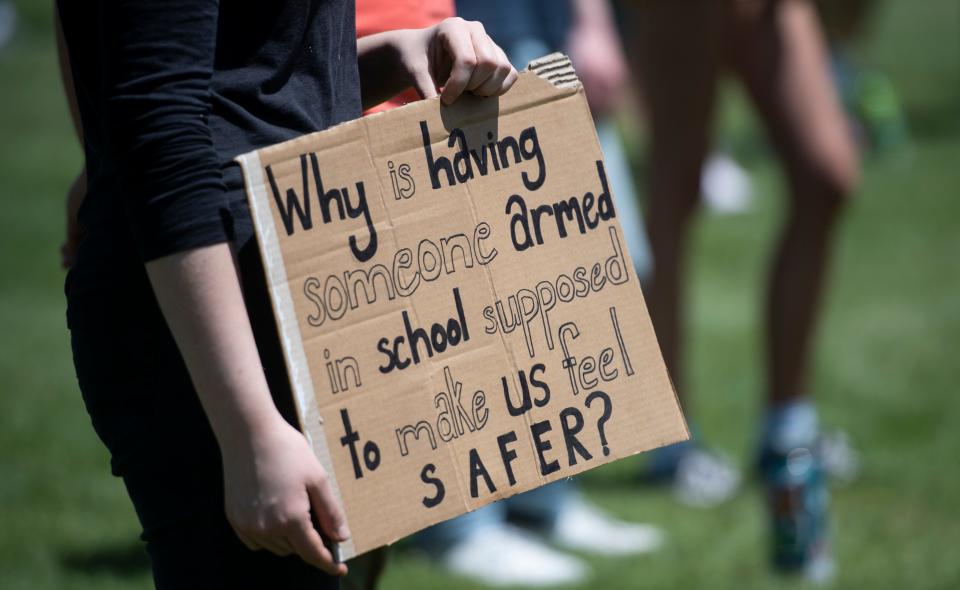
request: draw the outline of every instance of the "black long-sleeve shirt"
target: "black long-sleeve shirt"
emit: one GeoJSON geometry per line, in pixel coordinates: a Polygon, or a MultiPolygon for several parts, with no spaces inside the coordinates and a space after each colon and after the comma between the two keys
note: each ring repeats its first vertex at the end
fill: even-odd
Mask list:
{"type": "Polygon", "coordinates": [[[273,0],[262,2],[187,0],[94,1],[60,0],[58,4],[83,128],[88,190],[78,218],[85,234],[67,284],[71,319],[84,314],[85,302],[146,294],[144,262],[169,254],[229,240],[249,241],[251,232],[240,172],[232,160],[238,154],[358,117],[361,109],[352,0],[273,0]]]}

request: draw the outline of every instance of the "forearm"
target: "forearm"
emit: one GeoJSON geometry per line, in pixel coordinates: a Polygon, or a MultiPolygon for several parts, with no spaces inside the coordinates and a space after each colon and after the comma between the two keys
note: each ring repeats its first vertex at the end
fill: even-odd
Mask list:
{"type": "Polygon", "coordinates": [[[186,364],[199,397],[223,452],[249,445],[257,432],[269,427],[279,416],[270,396],[248,318],[232,254],[226,242],[160,258],[145,264],[157,299],[186,364]]]}
{"type": "MultiPolygon", "coordinates": [[[[415,33],[411,30],[394,30],[367,36],[357,40],[358,65],[363,108],[368,109],[381,103],[412,87],[413,83],[405,69],[400,66],[398,43],[400,36],[415,33]]],[[[424,62],[428,59],[424,56],[424,62]]]]}
{"type": "Polygon", "coordinates": [[[220,446],[223,464],[226,517],[242,542],[252,550],[267,549],[279,555],[294,554],[334,575],[344,575],[348,569],[335,562],[311,520],[311,511],[328,537],[342,543],[350,534],[337,499],[305,438],[283,420],[272,402],[246,311],[232,252],[225,242],[159,258],[145,264],[154,292],[189,371],[200,400],[220,446]]]}

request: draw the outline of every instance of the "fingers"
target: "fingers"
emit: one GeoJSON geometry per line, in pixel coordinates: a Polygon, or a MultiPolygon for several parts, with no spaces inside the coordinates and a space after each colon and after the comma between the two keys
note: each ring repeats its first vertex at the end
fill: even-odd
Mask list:
{"type": "Polygon", "coordinates": [[[254,456],[252,475],[250,457],[240,456],[241,460],[234,462],[237,457],[228,456],[224,461],[225,499],[225,516],[240,540],[252,551],[264,549],[281,556],[296,554],[305,561],[334,575],[346,574],[346,567],[335,563],[334,557],[313,525],[312,512],[316,513],[322,527],[333,540],[344,541],[349,537],[345,518],[323,470],[302,434],[282,421],[282,426],[261,441],[262,446],[256,450],[262,454],[262,464],[271,467],[259,470],[258,457],[254,456]]]}
{"type": "Polygon", "coordinates": [[[346,564],[336,563],[330,550],[325,546],[321,537],[307,518],[299,522],[291,531],[287,538],[294,551],[306,562],[319,568],[332,575],[341,576],[347,573],[346,564]]]}
{"type": "Polygon", "coordinates": [[[259,539],[259,542],[263,548],[278,556],[287,556],[295,552],[289,541],[283,537],[277,536],[270,536],[259,539]]]}
{"type": "Polygon", "coordinates": [[[424,65],[425,66],[413,69],[414,83],[414,87],[422,99],[434,98],[439,94],[435,83],[430,73],[428,66],[424,65]]]}
{"type": "Polygon", "coordinates": [[[329,538],[337,542],[346,541],[351,535],[344,515],[330,485],[326,475],[321,470],[308,485],[308,489],[311,505],[323,531],[329,538]]]}
{"type": "Polygon", "coordinates": [[[471,73],[471,77],[466,87],[467,90],[474,92],[480,87],[496,72],[501,64],[506,61],[505,57],[501,60],[499,49],[486,33],[480,22],[468,23],[468,28],[476,59],[476,65],[471,73]]]}
{"type": "Polygon", "coordinates": [[[257,551],[263,548],[250,537],[241,532],[237,527],[233,526],[234,531],[240,540],[249,550],[253,551],[257,551]]]}
{"type": "Polygon", "coordinates": [[[290,543],[283,536],[284,530],[290,526],[278,524],[270,527],[262,526],[238,526],[231,523],[234,532],[243,544],[252,551],[266,550],[280,556],[286,556],[292,554],[294,550],[290,543]]]}
{"type": "Polygon", "coordinates": [[[517,74],[502,50],[486,33],[480,22],[468,22],[461,19],[451,19],[438,26],[437,38],[446,52],[452,65],[441,95],[444,104],[450,104],[466,91],[481,96],[499,95],[509,89],[516,80],[517,74]]]}
{"type": "Polygon", "coordinates": [[[252,551],[266,550],[281,557],[295,554],[308,563],[323,570],[329,574],[338,576],[346,574],[348,568],[343,564],[336,563],[331,551],[326,547],[320,535],[313,527],[309,513],[305,513],[296,518],[290,519],[271,527],[263,527],[254,532],[246,531],[234,526],[235,532],[243,544],[252,551]]]}
{"type": "Polygon", "coordinates": [[[495,50],[498,54],[498,63],[493,72],[481,85],[474,89],[471,89],[474,94],[481,96],[492,96],[502,94],[507,89],[511,87],[516,80],[518,74],[509,62],[506,56],[498,46],[494,45],[495,50]]]}
{"type": "Polygon", "coordinates": [[[477,64],[477,58],[471,36],[464,30],[465,22],[461,20],[455,25],[445,26],[448,21],[444,22],[438,30],[438,39],[449,56],[452,63],[450,74],[444,85],[441,95],[441,101],[448,105],[457,99],[464,91],[471,80],[473,71],[477,64]]]}

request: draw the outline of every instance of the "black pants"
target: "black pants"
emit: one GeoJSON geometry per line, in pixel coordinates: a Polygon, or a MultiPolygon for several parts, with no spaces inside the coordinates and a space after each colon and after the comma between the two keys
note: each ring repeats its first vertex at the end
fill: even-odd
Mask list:
{"type": "MultiPolygon", "coordinates": [[[[223,494],[222,465],[218,446],[198,400],[181,357],[152,296],[145,282],[118,295],[71,301],[71,338],[76,370],[83,398],[97,433],[110,450],[113,473],[123,478],[143,529],[142,536],[151,559],[155,583],[158,589],[311,589],[338,588],[338,581],[294,556],[282,558],[264,551],[251,552],[239,541],[225,518],[223,494]]],[[[281,368],[279,348],[261,345],[261,355],[266,365],[281,368]]],[[[265,303],[265,293],[258,293],[255,286],[264,284],[254,276],[248,292],[248,308],[265,303]]],[[[254,318],[255,331],[276,336],[270,313],[254,318]]],[[[286,381],[283,372],[267,371],[275,397],[286,381]]],[[[289,420],[290,403],[278,404],[289,420]]]]}

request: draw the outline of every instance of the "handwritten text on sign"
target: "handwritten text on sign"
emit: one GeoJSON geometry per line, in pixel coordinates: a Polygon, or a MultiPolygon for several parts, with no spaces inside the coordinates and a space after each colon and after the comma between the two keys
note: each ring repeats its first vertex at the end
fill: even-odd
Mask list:
{"type": "Polygon", "coordinates": [[[450,108],[430,100],[241,156],[301,422],[319,457],[332,473],[355,538],[343,550],[348,558],[492,501],[643,450],[685,438],[686,430],[662,363],[620,230],[613,198],[583,93],[560,57],[539,73],[525,73],[512,91],[500,99],[465,98],[450,108]]]}

